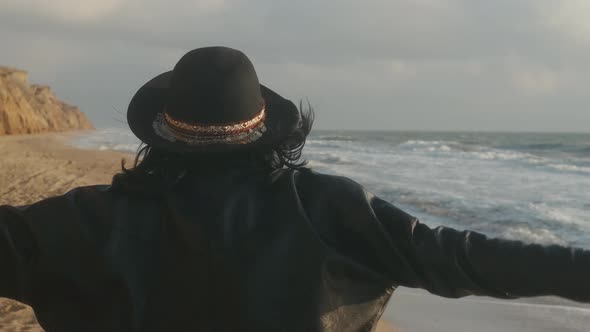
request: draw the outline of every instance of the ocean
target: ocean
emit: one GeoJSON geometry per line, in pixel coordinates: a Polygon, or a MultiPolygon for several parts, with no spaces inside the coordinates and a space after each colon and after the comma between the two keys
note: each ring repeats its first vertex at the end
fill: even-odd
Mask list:
{"type": "MultiPolygon", "coordinates": [[[[368,190],[417,217],[424,223],[432,227],[442,225],[459,229],[468,229],[492,236],[538,243],[590,247],[590,134],[438,132],[377,132],[316,130],[309,137],[303,153],[311,168],[319,172],[346,176],[364,185],[368,190]]],[[[90,149],[136,152],[140,142],[127,129],[105,128],[89,134],[73,136],[71,143],[75,146],[90,149]]]]}

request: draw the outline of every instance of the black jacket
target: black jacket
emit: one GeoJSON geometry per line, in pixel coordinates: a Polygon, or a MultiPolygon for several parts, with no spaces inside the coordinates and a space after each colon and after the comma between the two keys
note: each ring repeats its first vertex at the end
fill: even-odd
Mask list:
{"type": "Polygon", "coordinates": [[[304,171],[279,170],[270,175],[245,177],[239,174],[186,179],[173,190],[149,194],[122,192],[110,186],[85,187],[24,207],[0,206],[0,295],[32,305],[40,323],[48,332],[57,331],[306,331],[372,331],[396,286],[419,287],[444,297],[460,297],[472,294],[506,298],[552,294],[580,301],[590,301],[590,251],[554,246],[543,246],[489,238],[477,233],[440,227],[432,229],[390,204],[367,192],[358,184],[348,179],[304,171]]]}

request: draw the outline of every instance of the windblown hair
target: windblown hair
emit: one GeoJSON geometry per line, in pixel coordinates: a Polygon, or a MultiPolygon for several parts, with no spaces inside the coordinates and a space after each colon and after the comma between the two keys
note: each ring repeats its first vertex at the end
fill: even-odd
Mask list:
{"type": "Polygon", "coordinates": [[[170,188],[192,173],[197,174],[210,171],[225,171],[240,170],[258,172],[271,172],[280,168],[301,169],[306,167],[307,161],[300,158],[308,135],[311,130],[314,120],[314,111],[309,102],[304,106],[303,102],[299,102],[300,123],[287,137],[273,145],[262,145],[236,152],[228,153],[211,152],[207,153],[178,153],[164,150],[150,145],[142,144],[139,148],[133,164],[133,168],[125,168],[125,158],[121,162],[122,172],[117,174],[113,177],[112,187],[116,189],[145,191],[151,189],[160,190],[170,188]]]}

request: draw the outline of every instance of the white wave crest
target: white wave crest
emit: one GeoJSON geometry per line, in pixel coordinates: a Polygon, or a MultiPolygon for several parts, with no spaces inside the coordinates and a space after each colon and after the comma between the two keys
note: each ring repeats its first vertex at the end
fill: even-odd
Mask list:
{"type": "Polygon", "coordinates": [[[568,164],[549,164],[548,167],[558,170],[563,171],[570,171],[575,172],[590,173],[590,167],[579,166],[568,164]]]}
{"type": "Polygon", "coordinates": [[[502,232],[501,237],[512,240],[517,240],[526,242],[530,243],[549,244],[553,244],[565,246],[569,245],[564,239],[548,230],[539,228],[534,229],[523,227],[511,227],[502,232]]]}
{"type": "Polygon", "coordinates": [[[122,152],[134,153],[138,151],[137,150],[139,146],[139,144],[112,144],[110,145],[100,145],[98,148],[99,151],[112,150],[122,152]]]}
{"type": "Polygon", "coordinates": [[[409,140],[399,145],[400,148],[414,152],[425,152],[452,153],[461,158],[487,160],[512,161],[522,161],[533,164],[539,164],[544,162],[544,159],[538,156],[532,154],[514,151],[497,149],[483,146],[466,146],[460,143],[453,141],[435,141],[409,140]]]}

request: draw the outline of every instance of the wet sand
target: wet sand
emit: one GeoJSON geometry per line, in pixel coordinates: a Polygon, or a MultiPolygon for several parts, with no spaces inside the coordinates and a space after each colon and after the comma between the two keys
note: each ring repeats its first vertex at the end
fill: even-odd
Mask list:
{"type": "Polygon", "coordinates": [[[590,331],[590,304],[583,304],[552,297],[545,297],[511,300],[501,300],[484,297],[476,297],[472,296],[460,299],[448,299],[432,295],[424,291],[404,288],[400,288],[395,292],[383,317],[394,324],[397,332],[550,332],[585,332],[590,331]]]}

